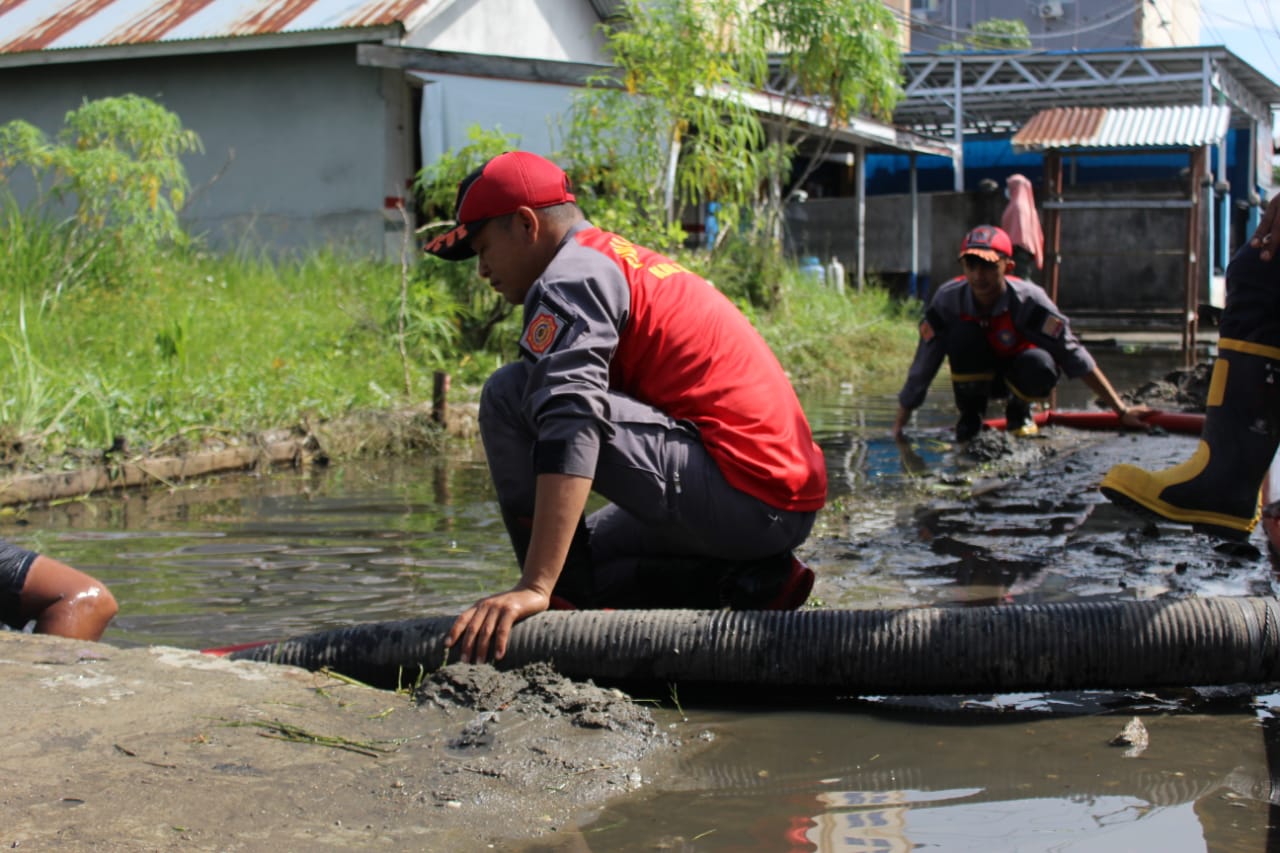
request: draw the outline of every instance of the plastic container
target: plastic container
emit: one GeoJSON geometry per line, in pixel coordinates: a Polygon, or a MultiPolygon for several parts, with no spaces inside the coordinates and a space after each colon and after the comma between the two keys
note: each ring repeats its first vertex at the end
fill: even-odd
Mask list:
{"type": "Polygon", "coordinates": [[[844,266],[840,261],[838,257],[833,256],[826,268],[825,275],[826,275],[825,282],[838,291],[843,291],[846,284],[846,270],[844,266]]]}
{"type": "Polygon", "coordinates": [[[801,259],[800,268],[801,273],[811,277],[821,285],[825,279],[825,272],[824,267],[819,258],[815,256],[806,256],[801,259]]]}

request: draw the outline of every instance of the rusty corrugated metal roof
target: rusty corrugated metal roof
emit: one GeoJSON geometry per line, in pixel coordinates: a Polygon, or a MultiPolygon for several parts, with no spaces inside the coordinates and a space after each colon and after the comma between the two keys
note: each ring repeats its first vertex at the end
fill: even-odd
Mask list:
{"type": "Polygon", "coordinates": [[[88,48],[315,31],[391,26],[398,23],[411,30],[427,11],[444,0],[0,0],[0,54],[66,49],[88,48]]]}
{"type": "Polygon", "coordinates": [[[1226,135],[1231,111],[1229,106],[1164,106],[1144,108],[1056,108],[1039,112],[1012,137],[1012,144],[1016,150],[1031,151],[1070,148],[1190,148],[1219,143],[1226,135]]]}

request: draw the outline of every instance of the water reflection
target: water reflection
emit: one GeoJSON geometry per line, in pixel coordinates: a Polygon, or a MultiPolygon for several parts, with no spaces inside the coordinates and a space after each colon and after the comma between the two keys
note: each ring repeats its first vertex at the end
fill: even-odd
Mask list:
{"type": "Polygon", "coordinates": [[[839,851],[897,850],[992,851],[1146,851],[1258,850],[1265,835],[1273,782],[1263,755],[1257,723],[1248,716],[1162,716],[1149,719],[1152,746],[1136,759],[1107,743],[1127,719],[1123,716],[1040,717],[1014,714],[1009,717],[870,715],[855,706],[839,713],[765,711],[749,716],[693,716],[685,727],[713,735],[716,743],[660,794],[611,805],[572,842],[532,845],[528,850],[839,851]]]}
{"type": "Polygon", "coordinates": [[[52,553],[104,580],[124,605],[104,640],[122,645],[157,643],[199,648],[287,636],[360,622],[387,620],[462,609],[483,592],[513,582],[515,566],[492,498],[484,462],[469,448],[462,459],[377,460],[330,471],[276,472],[260,477],[238,475],[176,491],[73,503],[28,512],[23,526],[4,533],[13,540],[52,553]]]}

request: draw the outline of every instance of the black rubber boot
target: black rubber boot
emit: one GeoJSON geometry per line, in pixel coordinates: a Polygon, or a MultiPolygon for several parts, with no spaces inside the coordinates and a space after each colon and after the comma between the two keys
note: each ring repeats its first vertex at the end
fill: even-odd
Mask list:
{"type": "Polygon", "coordinates": [[[976,436],[982,429],[989,399],[985,393],[980,394],[956,385],[954,389],[955,399],[960,415],[955,427],[956,442],[967,442],[976,436]]]}
{"type": "Polygon", "coordinates": [[[1126,464],[1114,466],[1099,485],[1103,493],[1113,501],[1143,509],[1174,521],[1192,524],[1197,529],[1223,539],[1246,540],[1258,521],[1260,488],[1280,441],[1280,348],[1223,337],[1219,342],[1219,356],[1212,371],[1205,421],[1199,444],[1191,458],[1169,469],[1151,472],[1126,464]]]}
{"type": "Polygon", "coordinates": [[[722,604],[734,610],[796,610],[808,599],[815,580],[813,571],[790,552],[774,556],[738,565],[722,574],[720,593],[722,604]]]}
{"type": "Polygon", "coordinates": [[[1006,431],[1016,436],[1024,437],[1038,434],[1038,427],[1032,414],[1030,403],[1012,392],[1005,406],[1006,431]]]}

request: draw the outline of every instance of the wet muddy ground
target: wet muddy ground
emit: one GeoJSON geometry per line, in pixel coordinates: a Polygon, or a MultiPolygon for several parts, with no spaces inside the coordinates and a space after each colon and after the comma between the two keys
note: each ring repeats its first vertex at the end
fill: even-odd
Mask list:
{"type": "MultiPolygon", "coordinates": [[[[981,603],[1042,602],[1095,596],[1149,598],[1161,595],[1265,595],[1274,592],[1275,582],[1260,531],[1248,544],[1228,545],[1191,531],[1187,526],[1137,516],[1107,502],[1095,486],[1112,464],[1136,461],[1155,469],[1182,462],[1194,447],[1194,439],[1170,435],[1116,435],[1053,430],[1038,438],[1021,439],[1009,458],[974,464],[967,475],[921,476],[922,501],[900,510],[894,527],[868,536],[858,536],[860,520],[853,509],[829,516],[815,542],[815,562],[835,561],[840,567],[818,591],[827,606],[903,606],[934,602],[981,603]],[[1009,467],[1019,454],[1033,456],[1026,471],[1020,473],[1009,467]],[[839,528],[843,520],[853,527],[850,539],[839,528]]],[[[983,435],[983,443],[1013,443],[1002,433],[983,435]]]]}
{"type": "MultiPolygon", "coordinates": [[[[1095,597],[1151,598],[1161,595],[1273,595],[1277,585],[1260,528],[1246,544],[1225,544],[1182,525],[1126,511],[1107,501],[1095,487],[1110,466],[1127,461],[1155,471],[1184,461],[1195,448],[1197,437],[1161,431],[1113,433],[1049,427],[1036,436],[1019,439],[988,429],[967,447],[951,446],[952,465],[929,468],[902,448],[904,470],[914,467],[919,499],[899,506],[894,525],[865,538],[857,536],[856,496],[842,518],[855,526],[852,539],[841,537],[839,514],[829,514],[819,550],[842,563],[834,588],[825,592],[829,606],[891,606],[938,602],[1038,602],[1095,597]]],[[[1202,411],[1209,372],[1201,366],[1140,385],[1126,395],[1131,403],[1142,403],[1168,411],[1202,411]]],[[[947,433],[914,435],[912,445],[950,443],[947,433]]]]}

